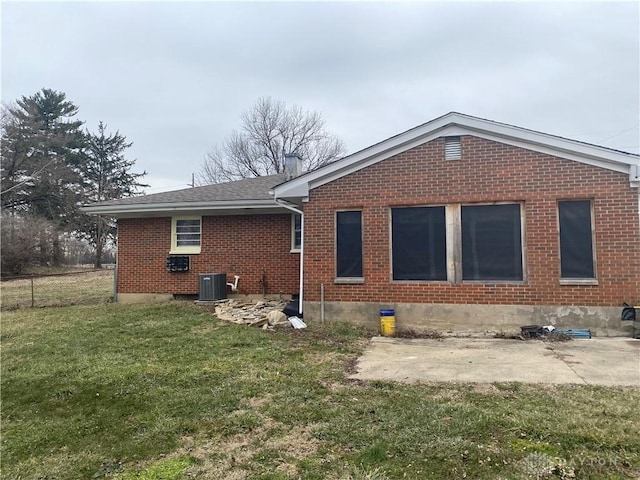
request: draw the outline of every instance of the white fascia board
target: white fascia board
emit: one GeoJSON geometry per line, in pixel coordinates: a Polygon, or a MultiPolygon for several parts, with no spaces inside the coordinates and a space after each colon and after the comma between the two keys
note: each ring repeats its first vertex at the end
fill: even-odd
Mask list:
{"type": "MultiPolygon", "coordinates": [[[[287,200],[289,199],[307,197],[309,192],[309,183],[308,178],[305,178],[304,181],[297,181],[298,179],[291,181],[274,188],[270,192],[276,199],[278,198],[287,200]]],[[[305,175],[305,177],[311,177],[312,173],[305,175]]]]}
{"type": "Polygon", "coordinates": [[[135,214],[169,213],[206,212],[215,212],[228,210],[269,209],[278,208],[286,210],[273,200],[257,200],[251,202],[246,201],[200,202],[166,203],[141,204],[92,206],[88,205],[81,207],[81,211],[94,215],[109,215],[116,216],[124,214],[128,215],[135,214]]]}
{"type": "Polygon", "coordinates": [[[469,117],[463,117],[465,121],[456,122],[462,129],[460,135],[472,135],[483,132],[486,136],[493,135],[493,140],[505,143],[509,140],[510,144],[530,149],[537,146],[551,152],[556,152],[551,154],[559,157],[563,153],[571,154],[575,160],[584,163],[589,159],[598,159],[599,166],[617,171],[629,171],[615,169],[615,165],[635,165],[638,161],[638,155],[616,151],[608,148],[576,141],[543,133],[512,126],[469,117]],[[606,167],[607,162],[613,164],[606,167]]]}
{"type": "Polygon", "coordinates": [[[560,147],[556,147],[546,144],[536,143],[529,141],[523,141],[518,138],[514,138],[499,136],[481,131],[470,131],[466,129],[465,133],[461,134],[472,135],[481,138],[545,154],[578,162],[621,173],[630,174],[630,169],[633,164],[626,159],[627,161],[604,159],[600,156],[596,157],[589,153],[578,153],[574,150],[570,151],[564,149],[560,147]]]}
{"type": "Polygon", "coordinates": [[[452,112],[415,128],[381,142],[335,162],[325,167],[292,180],[274,188],[272,192],[276,198],[307,198],[309,190],[318,187],[427,142],[443,136],[454,136],[471,135],[490,140],[571,160],[630,175],[631,181],[635,183],[632,170],[639,162],[638,156],[538,132],[452,112]]]}
{"type": "Polygon", "coordinates": [[[439,130],[442,126],[432,126],[427,135],[416,130],[423,130],[426,125],[432,125],[430,123],[396,136],[336,161],[318,170],[306,174],[276,187],[272,191],[276,198],[307,197],[309,189],[318,187],[343,176],[354,172],[409,149],[437,138],[442,135],[439,130]]]}

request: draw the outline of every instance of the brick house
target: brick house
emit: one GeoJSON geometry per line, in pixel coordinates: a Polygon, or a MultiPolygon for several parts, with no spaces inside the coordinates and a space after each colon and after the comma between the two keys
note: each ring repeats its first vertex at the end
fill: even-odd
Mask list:
{"type": "Polygon", "coordinates": [[[640,156],[457,113],[450,113],[307,174],[287,179],[280,175],[101,203],[86,207],[87,212],[118,217],[118,296],[121,301],[198,293],[198,273],[217,270],[240,276],[239,294],[301,294],[305,320],[319,319],[322,288],[326,317],[376,324],[380,308],[395,308],[398,328],[453,330],[502,330],[532,323],[591,328],[602,334],[622,334],[627,327],[620,320],[621,302],[640,303],[640,156]],[[165,263],[168,255],[185,254],[192,260],[189,272],[168,272],[165,263]]]}

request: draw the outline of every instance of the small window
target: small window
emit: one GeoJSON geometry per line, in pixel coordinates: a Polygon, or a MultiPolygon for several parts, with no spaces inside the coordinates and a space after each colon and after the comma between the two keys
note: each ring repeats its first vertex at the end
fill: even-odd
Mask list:
{"type": "Polygon", "coordinates": [[[363,278],[362,223],[361,211],[340,211],[336,213],[336,276],[339,278],[363,278]]]}
{"type": "Polygon", "coordinates": [[[174,217],[172,220],[172,236],[171,253],[200,253],[201,247],[201,217],[184,217],[178,218],[174,217]]]}
{"type": "Polygon", "coordinates": [[[445,160],[457,160],[461,159],[461,141],[459,135],[454,137],[445,137],[445,160]]]}
{"type": "Polygon", "coordinates": [[[558,201],[561,276],[562,279],[595,279],[595,270],[592,219],[592,209],[590,200],[580,200],[576,201],[558,201]]]}
{"type": "Polygon", "coordinates": [[[436,207],[420,207],[392,208],[392,252],[393,280],[447,280],[446,227],[444,206],[436,207]]]}
{"type": "Polygon", "coordinates": [[[477,205],[461,207],[461,223],[463,280],[498,280],[523,281],[523,266],[521,208],[519,204],[506,204],[504,205],[477,205]]]}
{"type": "Polygon", "coordinates": [[[296,252],[301,250],[302,240],[302,216],[299,214],[292,214],[292,236],[291,251],[296,252]]]}

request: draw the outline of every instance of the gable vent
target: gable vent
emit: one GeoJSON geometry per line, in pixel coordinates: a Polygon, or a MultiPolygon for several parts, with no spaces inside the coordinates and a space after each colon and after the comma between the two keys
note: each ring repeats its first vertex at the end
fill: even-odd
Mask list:
{"type": "Polygon", "coordinates": [[[461,159],[461,141],[459,135],[454,137],[445,137],[445,160],[457,160],[461,159]]]}

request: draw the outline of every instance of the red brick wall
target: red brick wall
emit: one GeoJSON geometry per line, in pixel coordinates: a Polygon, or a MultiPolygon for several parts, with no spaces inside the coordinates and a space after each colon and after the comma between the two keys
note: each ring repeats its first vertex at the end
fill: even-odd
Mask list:
{"type": "Polygon", "coordinates": [[[305,211],[305,301],[319,301],[320,284],[325,283],[325,301],[354,301],[379,302],[621,306],[623,300],[640,303],[640,232],[638,210],[638,190],[630,188],[628,174],[623,174],[466,135],[462,140],[462,160],[444,161],[444,139],[438,139],[312,190],[305,211]],[[526,284],[489,283],[485,284],[451,284],[444,282],[399,283],[390,281],[390,206],[485,202],[510,201],[525,202],[526,284]],[[560,285],[557,222],[557,199],[593,199],[595,219],[595,247],[599,286],[560,285]],[[363,209],[364,285],[335,285],[334,222],[335,209],[363,209]]]}
{"type": "Polygon", "coordinates": [[[299,253],[291,253],[291,214],[277,215],[205,216],[202,220],[202,246],[200,255],[191,255],[190,272],[166,272],[166,258],[169,254],[171,243],[171,217],[120,219],[118,223],[118,293],[129,293],[198,294],[199,273],[223,272],[227,274],[227,281],[232,283],[234,275],[240,275],[239,294],[262,294],[261,280],[263,268],[266,276],[267,294],[293,294],[299,291],[299,253]]]}

